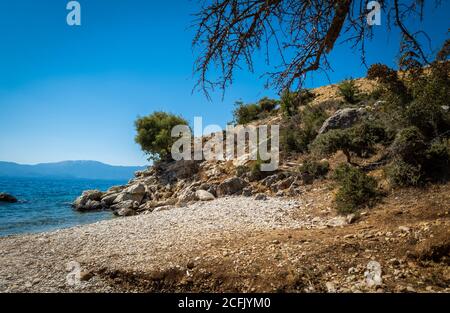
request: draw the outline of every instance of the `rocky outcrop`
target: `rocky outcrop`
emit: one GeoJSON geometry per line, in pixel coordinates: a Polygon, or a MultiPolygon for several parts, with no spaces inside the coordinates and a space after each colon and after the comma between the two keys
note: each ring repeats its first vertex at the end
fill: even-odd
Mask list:
{"type": "Polygon", "coordinates": [[[101,201],[104,194],[104,193],[98,190],[88,190],[83,192],[81,196],[76,199],[72,205],[73,208],[79,211],[86,211],[99,210],[103,208],[101,201]]]}
{"type": "Polygon", "coordinates": [[[360,121],[363,116],[367,113],[366,109],[362,108],[346,108],[337,110],[334,114],[325,121],[317,134],[322,134],[327,132],[333,129],[344,129],[353,126],[356,122],[360,121]]]}
{"type": "Polygon", "coordinates": [[[11,203],[15,203],[19,201],[13,196],[9,194],[4,193],[0,193],[0,202],[11,203]]]}
{"type": "Polygon", "coordinates": [[[220,196],[224,196],[238,194],[242,192],[243,188],[247,186],[248,184],[246,181],[239,177],[233,177],[223,181],[218,187],[217,190],[217,195],[220,196]]]}

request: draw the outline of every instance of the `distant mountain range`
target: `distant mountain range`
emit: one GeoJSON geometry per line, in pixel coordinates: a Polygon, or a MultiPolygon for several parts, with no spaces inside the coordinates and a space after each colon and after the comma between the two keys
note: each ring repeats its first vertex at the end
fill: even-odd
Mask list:
{"type": "Polygon", "coordinates": [[[33,165],[26,165],[9,162],[4,162],[0,161],[0,177],[42,177],[57,178],[90,179],[127,180],[134,177],[134,172],[145,169],[147,167],[131,166],[114,166],[95,161],[66,161],[54,163],[44,163],[33,165]]]}

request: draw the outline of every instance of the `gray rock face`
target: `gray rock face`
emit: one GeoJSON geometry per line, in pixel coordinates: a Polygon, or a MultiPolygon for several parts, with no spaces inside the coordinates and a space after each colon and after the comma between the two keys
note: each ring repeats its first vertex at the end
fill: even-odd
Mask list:
{"type": "Polygon", "coordinates": [[[145,195],[146,190],[144,185],[139,183],[140,184],[131,185],[131,186],[127,188],[117,196],[113,202],[115,204],[127,201],[131,201],[141,203],[145,195]]]}
{"type": "Polygon", "coordinates": [[[219,196],[223,196],[236,194],[242,192],[243,188],[244,188],[249,184],[241,178],[237,177],[233,177],[228,179],[227,179],[220,184],[217,189],[217,195],[219,196]]]}
{"type": "Polygon", "coordinates": [[[86,190],[88,191],[84,191],[82,195],[76,199],[72,205],[73,208],[80,211],[83,211],[98,210],[102,208],[101,202],[100,202],[102,197],[104,193],[98,190],[86,190]]]}
{"type": "Polygon", "coordinates": [[[319,130],[318,134],[323,134],[330,130],[335,129],[343,129],[348,128],[352,126],[362,118],[367,112],[364,108],[346,108],[335,111],[337,112],[327,119],[319,130]]]}
{"type": "Polygon", "coordinates": [[[103,205],[107,206],[111,206],[114,202],[116,198],[117,198],[119,194],[118,193],[114,193],[112,194],[108,194],[103,197],[102,197],[101,201],[103,205]]]}
{"type": "Polygon", "coordinates": [[[0,202],[12,203],[16,203],[18,200],[13,196],[9,194],[4,193],[0,193],[0,202]]]}
{"type": "Polygon", "coordinates": [[[113,212],[117,216],[132,216],[136,214],[134,210],[129,208],[122,208],[113,212]]]}
{"type": "Polygon", "coordinates": [[[215,199],[214,195],[213,195],[209,192],[205,190],[197,190],[195,196],[196,194],[196,198],[201,201],[210,201],[215,199]]]}

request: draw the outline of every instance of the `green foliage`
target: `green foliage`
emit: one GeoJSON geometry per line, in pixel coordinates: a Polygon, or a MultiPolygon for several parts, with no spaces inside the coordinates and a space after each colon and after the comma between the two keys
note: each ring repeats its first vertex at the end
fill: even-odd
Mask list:
{"type": "Polygon", "coordinates": [[[263,97],[258,103],[260,107],[261,110],[267,112],[271,112],[276,108],[279,103],[279,101],[272,99],[271,99],[267,97],[263,97]]]}
{"type": "Polygon", "coordinates": [[[279,101],[271,99],[264,97],[257,103],[249,104],[245,104],[241,101],[236,102],[236,106],[233,112],[234,122],[236,124],[242,124],[244,125],[256,120],[266,117],[268,113],[269,114],[274,111],[277,106],[279,101]]]}
{"type": "Polygon", "coordinates": [[[154,160],[163,160],[171,158],[171,148],[174,142],[178,139],[171,136],[171,131],[174,126],[181,125],[186,125],[188,124],[186,120],[179,116],[164,112],[155,112],[150,115],[145,117],[139,117],[135,122],[135,126],[137,133],[135,140],[141,147],[144,152],[150,155],[150,158],[154,160]]]}
{"type": "Polygon", "coordinates": [[[411,100],[410,94],[408,92],[407,88],[404,83],[400,80],[396,71],[383,64],[376,63],[372,65],[369,69],[367,74],[367,78],[371,80],[376,80],[379,82],[391,93],[391,97],[397,98],[401,106],[411,100]]]}
{"type": "Polygon", "coordinates": [[[351,160],[351,153],[354,153],[360,157],[367,157],[373,154],[375,144],[388,141],[389,137],[386,133],[384,126],[377,121],[371,121],[367,120],[348,129],[339,129],[331,130],[318,136],[310,146],[311,151],[317,155],[322,156],[330,156],[341,149],[346,156],[349,163],[351,160]]]}
{"type": "Polygon", "coordinates": [[[302,152],[308,151],[308,145],[316,138],[318,131],[327,117],[327,115],[324,110],[317,106],[306,105],[301,112],[294,116],[289,117],[285,117],[282,130],[281,131],[281,142],[285,151],[302,152]]]}
{"type": "Polygon", "coordinates": [[[315,160],[311,159],[307,159],[299,168],[299,172],[303,174],[309,174],[311,177],[316,178],[321,178],[325,176],[326,176],[329,171],[330,167],[328,162],[326,161],[321,161],[319,162],[315,160]]]}
{"type": "Polygon", "coordinates": [[[259,118],[259,114],[262,112],[261,107],[257,104],[247,104],[247,105],[242,102],[236,102],[236,107],[234,111],[233,112],[234,120],[235,124],[242,124],[244,125],[249,123],[259,118]]]}
{"type": "Polygon", "coordinates": [[[352,139],[348,130],[333,129],[327,132],[318,136],[310,146],[310,149],[315,155],[327,157],[335,153],[340,150],[342,150],[346,156],[349,163],[350,161],[350,152],[353,148],[352,147],[352,139]]]}
{"type": "Polygon", "coordinates": [[[346,80],[345,80],[338,85],[338,88],[341,94],[348,103],[353,104],[354,104],[360,101],[360,98],[359,91],[355,84],[354,80],[350,79],[346,80]]]}
{"type": "Polygon", "coordinates": [[[430,180],[435,181],[447,181],[450,177],[450,140],[447,139],[435,140],[431,145],[425,152],[425,160],[423,164],[423,170],[425,174],[430,180]]]}
{"type": "Polygon", "coordinates": [[[417,165],[423,163],[424,152],[426,148],[425,138],[417,127],[410,127],[402,130],[397,134],[395,139],[390,148],[391,155],[398,159],[404,160],[406,162],[410,164],[417,165]]]}
{"type": "Polygon", "coordinates": [[[420,165],[414,165],[406,162],[400,159],[397,159],[388,166],[386,167],[385,172],[391,183],[395,186],[401,186],[399,187],[408,186],[414,186],[419,184],[422,180],[422,173],[420,165]]]}
{"type": "Polygon", "coordinates": [[[299,111],[299,107],[303,105],[307,105],[314,97],[313,93],[307,89],[303,89],[297,92],[292,92],[288,90],[283,91],[281,95],[280,107],[284,115],[289,117],[297,115],[299,111]]]}
{"type": "Polygon", "coordinates": [[[375,179],[367,175],[356,168],[347,164],[342,164],[335,169],[334,174],[334,178],[340,186],[335,198],[336,207],[340,213],[351,213],[364,206],[371,206],[381,194],[377,188],[377,183],[375,179]]]}
{"type": "Polygon", "coordinates": [[[409,127],[399,132],[390,148],[394,160],[385,170],[387,176],[394,186],[415,186],[424,184],[427,181],[444,181],[448,179],[450,175],[450,145],[448,139],[443,139],[432,141],[430,145],[426,142],[426,138],[417,127],[409,127]]]}

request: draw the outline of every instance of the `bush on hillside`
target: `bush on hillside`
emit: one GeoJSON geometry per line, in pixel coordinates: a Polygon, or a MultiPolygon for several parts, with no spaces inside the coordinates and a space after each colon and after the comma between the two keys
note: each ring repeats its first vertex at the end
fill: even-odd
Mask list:
{"type": "Polygon", "coordinates": [[[303,164],[299,167],[299,172],[302,174],[307,174],[316,179],[325,177],[328,173],[330,168],[329,163],[326,161],[319,161],[321,162],[311,159],[306,159],[303,164]]]}
{"type": "Polygon", "coordinates": [[[137,133],[135,140],[141,147],[142,150],[150,156],[150,159],[157,160],[166,160],[171,159],[171,148],[173,144],[179,138],[172,137],[171,134],[172,128],[178,125],[188,125],[187,121],[180,116],[164,112],[155,112],[150,115],[145,117],[139,117],[135,122],[135,126],[137,133]]]}
{"type": "Polygon", "coordinates": [[[376,180],[354,167],[347,164],[342,164],[335,169],[333,177],[340,185],[335,197],[335,202],[338,212],[346,214],[354,212],[361,207],[373,205],[375,201],[381,194],[377,188],[377,184],[376,180]]]}
{"type": "Polygon", "coordinates": [[[259,118],[259,115],[262,111],[259,105],[255,104],[245,104],[242,102],[236,102],[236,106],[234,111],[233,112],[234,122],[235,124],[244,125],[249,123],[259,118]]]}
{"type": "Polygon", "coordinates": [[[289,117],[285,117],[283,123],[283,127],[281,130],[281,141],[284,151],[301,152],[306,152],[310,143],[316,138],[318,131],[327,117],[325,111],[318,106],[314,106],[306,105],[301,112],[296,115],[289,117]]]}
{"type": "Polygon", "coordinates": [[[297,115],[299,111],[300,106],[306,105],[314,99],[314,94],[310,90],[306,89],[302,89],[298,92],[294,92],[287,90],[283,91],[281,95],[280,107],[283,114],[289,117],[297,115]]]}
{"type": "Polygon", "coordinates": [[[359,91],[355,84],[354,80],[350,79],[346,80],[345,80],[338,85],[338,88],[341,94],[347,102],[351,104],[355,104],[360,101],[360,98],[359,91]]]}

